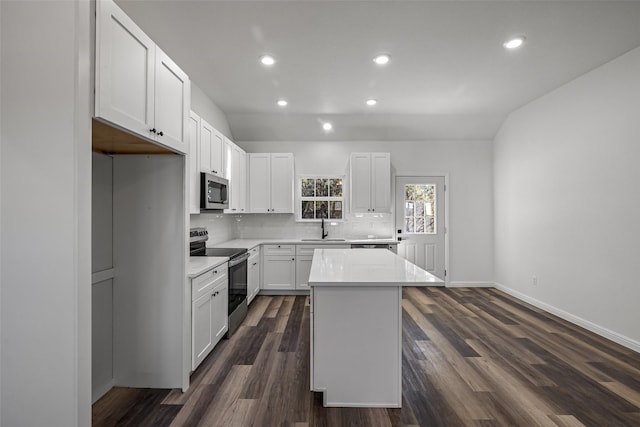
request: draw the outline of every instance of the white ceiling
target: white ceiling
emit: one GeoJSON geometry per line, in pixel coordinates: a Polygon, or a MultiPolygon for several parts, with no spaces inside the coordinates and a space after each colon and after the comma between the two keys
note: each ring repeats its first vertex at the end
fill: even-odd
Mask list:
{"type": "Polygon", "coordinates": [[[492,139],[509,112],[534,99],[640,45],[640,1],[250,1],[116,0],[129,16],[188,73],[191,79],[226,113],[235,141],[267,140],[383,140],[492,139]],[[505,51],[502,42],[520,33],[528,37],[525,46],[517,51],[505,51]],[[371,59],[379,52],[390,52],[393,60],[385,67],[376,66],[371,59]],[[263,53],[273,54],[279,62],[267,69],[257,61],[263,53]],[[321,121],[333,121],[334,131],[327,134],[321,130],[321,121]],[[374,109],[363,104],[368,97],[380,100],[374,109]],[[284,109],[275,105],[278,98],[286,98],[290,105],[284,109]]]}

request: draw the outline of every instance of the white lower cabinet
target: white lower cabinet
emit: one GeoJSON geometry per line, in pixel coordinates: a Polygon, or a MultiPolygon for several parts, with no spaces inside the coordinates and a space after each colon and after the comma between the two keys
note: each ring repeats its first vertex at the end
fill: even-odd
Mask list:
{"type": "Polygon", "coordinates": [[[228,272],[227,263],[206,272],[192,279],[192,370],[196,369],[199,364],[203,361],[228,330],[228,318],[227,314],[228,296],[228,272]]]}
{"type": "Polygon", "coordinates": [[[250,304],[255,297],[258,293],[260,288],[260,269],[261,265],[260,260],[260,247],[258,246],[249,250],[250,255],[248,260],[247,279],[247,304],[250,304]]]}
{"type": "Polygon", "coordinates": [[[312,263],[313,255],[296,255],[296,283],[295,288],[301,290],[308,290],[309,288],[308,281],[312,263]]]}
{"type": "Polygon", "coordinates": [[[268,290],[291,290],[295,289],[295,262],[296,246],[284,244],[263,245],[264,256],[263,257],[263,284],[262,288],[268,290]]]}

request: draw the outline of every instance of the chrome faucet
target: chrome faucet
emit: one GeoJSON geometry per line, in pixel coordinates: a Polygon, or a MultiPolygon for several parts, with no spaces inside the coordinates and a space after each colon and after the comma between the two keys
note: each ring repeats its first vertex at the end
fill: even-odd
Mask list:
{"type": "Polygon", "coordinates": [[[325,223],[324,218],[322,218],[321,225],[321,229],[322,239],[324,239],[328,236],[328,232],[325,232],[325,223]]]}

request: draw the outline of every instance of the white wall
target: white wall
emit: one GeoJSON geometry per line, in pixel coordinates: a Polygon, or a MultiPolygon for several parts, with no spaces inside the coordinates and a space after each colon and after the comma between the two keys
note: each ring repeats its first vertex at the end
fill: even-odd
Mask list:
{"type": "Polygon", "coordinates": [[[566,317],[606,334],[640,351],[640,287],[638,283],[638,239],[640,235],[640,168],[638,164],[640,157],[640,47],[590,72],[512,113],[504,123],[495,140],[494,154],[495,232],[495,270],[497,283],[527,297],[564,312],[566,317]],[[538,276],[538,286],[532,286],[532,275],[538,276]]]}
{"type": "Polygon", "coordinates": [[[90,426],[91,368],[91,292],[91,223],[91,167],[89,2],[41,2],[1,1],[1,86],[2,145],[0,193],[2,239],[0,252],[2,292],[1,311],[2,342],[0,399],[2,406],[0,424],[4,426],[90,426]]]}
{"type": "MultiPolygon", "coordinates": [[[[248,152],[293,152],[295,157],[295,174],[347,174],[350,152],[391,152],[392,173],[401,174],[449,173],[450,265],[449,276],[452,284],[475,284],[472,282],[493,282],[493,206],[492,183],[492,145],[490,141],[393,142],[238,142],[248,152]]],[[[297,231],[294,235],[304,234],[310,226],[310,232],[317,232],[318,225],[295,224],[292,214],[286,218],[282,215],[272,217],[263,215],[245,215],[238,231],[245,238],[243,227],[261,228],[265,230],[272,226],[286,233],[291,233],[290,227],[303,227],[303,231],[297,231]]],[[[381,223],[374,224],[374,230],[388,230],[384,224],[393,220],[383,218],[381,223]]],[[[369,228],[368,219],[363,229],[369,228]]]]}
{"type": "Polygon", "coordinates": [[[229,125],[225,114],[192,80],[191,85],[191,110],[193,111],[209,123],[216,129],[221,132],[230,139],[233,139],[229,125]]]}

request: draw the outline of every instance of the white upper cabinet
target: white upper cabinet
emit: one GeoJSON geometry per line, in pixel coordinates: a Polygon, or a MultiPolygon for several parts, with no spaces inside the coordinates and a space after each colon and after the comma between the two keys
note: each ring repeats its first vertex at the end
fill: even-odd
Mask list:
{"type": "Polygon", "coordinates": [[[199,171],[213,174],[224,177],[223,158],[223,146],[224,136],[206,121],[202,119],[201,123],[200,166],[199,171]]]}
{"type": "Polygon", "coordinates": [[[390,184],[391,186],[390,153],[352,153],[350,159],[351,212],[355,213],[378,212],[385,213],[389,213],[391,209],[390,184]]]}
{"type": "Polygon", "coordinates": [[[271,158],[269,153],[248,153],[249,161],[249,183],[248,187],[249,191],[249,211],[253,213],[263,213],[270,212],[271,206],[271,186],[270,182],[271,170],[271,158]]]}
{"type": "Polygon", "coordinates": [[[224,211],[226,213],[246,213],[246,163],[246,154],[244,150],[229,140],[225,138],[224,145],[224,162],[225,176],[229,181],[229,208],[224,211]]]}
{"type": "Polygon", "coordinates": [[[201,118],[192,111],[190,114],[188,129],[189,133],[189,191],[189,210],[190,214],[200,214],[200,185],[199,178],[200,174],[201,146],[201,118]]]}
{"type": "Polygon", "coordinates": [[[188,125],[190,102],[190,81],[186,75],[113,1],[97,1],[96,42],[96,80],[95,115],[125,129],[154,141],[158,144],[185,154],[188,150],[188,125]]]}
{"type": "Polygon", "coordinates": [[[154,126],[156,130],[156,140],[164,145],[175,149],[186,154],[188,148],[187,144],[186,125],[189,116],[190,104],[190,82],[188,76],[156,45],[155,90],[155,119],[154,126]]]}
{"type": "Polygon", "coordinates": [[[294,158],[292,153],[249,153],[249,208],[249,212],[256,213],[294,213],[294,158]]]}

